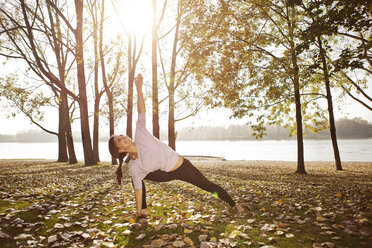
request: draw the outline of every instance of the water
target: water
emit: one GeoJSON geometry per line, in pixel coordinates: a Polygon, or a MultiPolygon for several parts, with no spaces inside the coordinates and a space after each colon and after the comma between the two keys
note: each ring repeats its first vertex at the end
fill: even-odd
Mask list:
{"type": "MultiPolygon", "coordinates": [[[[192,155],[215,156],[222,157],[228,160],[246,160],[297,161],[297,144],[295,140],[286,140],[276,141],[272,140],[258,141],[177,141],[176,147],[178,152],[182,155],[192,155]]],[[[0,143],[0,159],[50,159],[55,160],[58,156],[58,143],[15,143],[0,143]]],[[[354,139],[352,140],[339,140],[338,142],[342,161],[357,161],[372,162],[372,139],[354,139]]],[[[330,140],[305,140],[305,149],[304,151],[305,161],[334,161],[332,144],[330,140]]],[[[106,142],[100,142],[99,146],[101,161],[110,161],[110,156],[106,142]]],[[[82,144],[77,142],[75,147],[78,160],[83,161],[83,153],[82,144]]]]}

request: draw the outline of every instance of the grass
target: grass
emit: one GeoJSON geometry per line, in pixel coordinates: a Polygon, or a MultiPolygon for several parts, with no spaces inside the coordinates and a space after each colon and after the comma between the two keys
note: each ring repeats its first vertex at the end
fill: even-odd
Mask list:
{"type": "MultiPolygon", "coordinates": [[[[157,240],[162,240],[164,247],[173,245],[175,241],[183,241],[186,248],[190,239],[195,247],[200,246],[199,235],[207,235],[207,241],[212,241],[223,247],[260,247],[264,245],[271,245],[275,247],[313,247],[314,243],[332,242],[339,247],[367,247],[372,241],[371,232],[372,198],[372,163],[343,163],[345,170],[341,172],[335,171],[332,164],[320,162],[306,163],[308,175],[294,175],[295,164],[288,162],[240,161],[194,162],[207,177],[227,190],[247,210],[242,214],[238,215],[225,203],[210,194],[183,182],[157,183],[146,182],[149,215],[144,223],[134,217],[135,206],[130,178],[125,176],[122,189],[115,184],[114,176],[116,167],[105,163],[88,167],[81,164],[74,165],[44,161],[0,160],[0,233],[8,234],[11,238],[0,238],[0,247],[39,246],[57,245],[63,247],[68,247],[73,244],[82,246],[123,247],[145,247],[157,240]],[[54,235],[67,235],[79,230],[82,232],[66,240],[58,238],[56,242],[48,243],[48,238],[54,235]],[[31,234],[32,238],[16,239],[21,234],[31,234]],[[24,220],[22,225],[14,224],[16,219],[24,220]],[[90,238],[83,238],[82,233],[89,232],[90,238]],[[62,224],[58,229],[55,224],[62,224]],[[141,234],[146,235],[138,240],[141,234]]],[[[125,165],[123,174],[128,175],[128,169],[125,165]]]]}

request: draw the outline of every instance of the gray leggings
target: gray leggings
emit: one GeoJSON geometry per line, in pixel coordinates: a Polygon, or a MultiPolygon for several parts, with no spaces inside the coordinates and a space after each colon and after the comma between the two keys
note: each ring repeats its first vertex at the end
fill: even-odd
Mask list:
{"type": "MultiPolygon", "coordinates": [[[[190,161],[185,158],[180,167],[173,171],[169,172],[162,171],[158,170],[150,173],[143,179],[150,180],[156,182],[166,182],[174,180],[181,180],[192,184],[206,191],[213,193],[217,193],[218,197],[229,204],[230,206],[234,206],[236,203],[224,189],[218,185],[208,180],[196,167],[192,165],[190,161]]],[[[147,209],[146,198],[146,191],[144,182],[142,181],[143,194],[142,205],[142,209],[147,209]]]]}

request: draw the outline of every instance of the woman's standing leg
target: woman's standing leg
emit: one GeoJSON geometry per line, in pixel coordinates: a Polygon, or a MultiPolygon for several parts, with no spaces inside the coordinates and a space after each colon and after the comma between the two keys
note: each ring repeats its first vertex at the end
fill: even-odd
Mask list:
{"type": "Polygon", "coordinates": [[[184,158],[184,161],[180,167],[174,171],[168,173],[175,179],[176,179],[188,182],[202,189],[217,195],[221,199],[228,203],[232,207],[236,205],[236,203],[224,189],[218,185],[208,180],[196,167],[192,165],[190,161],[184,158]]]}

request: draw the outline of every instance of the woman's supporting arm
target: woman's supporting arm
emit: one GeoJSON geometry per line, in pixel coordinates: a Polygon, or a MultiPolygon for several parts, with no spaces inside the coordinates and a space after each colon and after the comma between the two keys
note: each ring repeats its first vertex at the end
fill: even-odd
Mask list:
{"type": "Polygon", "coordinates": [[[143,83],[143,79],[142,74],[138,74],[138,75],[135,80],[135,82],[137,90],[137,105],[138,113],[145,113],[146,111],[146,109],[143,94],[142,89],[143,83]]]}
{"type": "Polygon", "coordinates": [[[143,189],[141,188],[139,189],[135,189],[135,197],[137,213],[136,212],[136,217],[139,217],[141,215],[142,205],[142,199],[143,189]]]}

